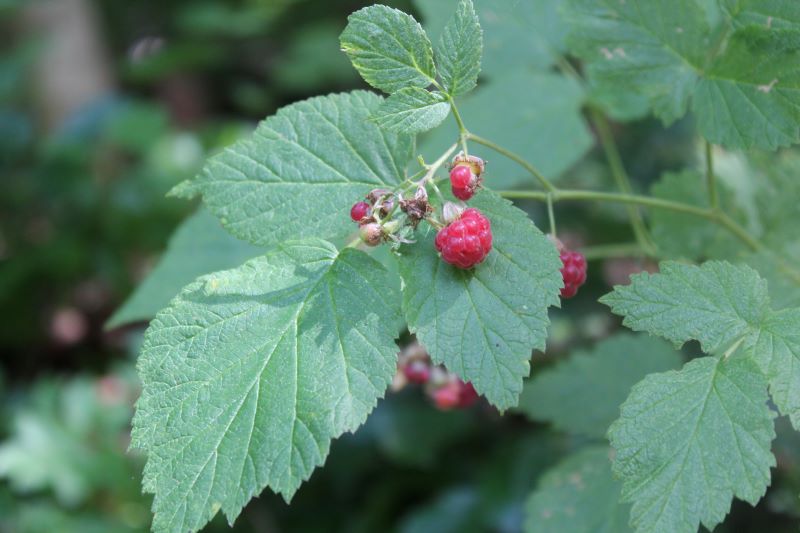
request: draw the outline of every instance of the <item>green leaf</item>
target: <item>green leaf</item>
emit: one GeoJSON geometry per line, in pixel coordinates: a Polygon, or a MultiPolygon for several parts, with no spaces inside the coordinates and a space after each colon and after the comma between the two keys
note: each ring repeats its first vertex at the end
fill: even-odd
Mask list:
{"type": "Polygon", "coordinates": [[[624,316],[623,324],[636,331],[646,331],[671,341],[678,346],[689,340],[698,340],[706,353],[715,353],[730,348],[738,341],[757,331],[769,311],[769,301],[766,284],[751,267],[733,265],[727,262],[709,261],[700,267],[668,261],[660,263],[660,274],[641,273],[631,277],[631,285],[615,287],[613,291],[599,300],[610,307],[614,313],[624,316]]]}
{"type": "Polygon", "coordinates": [[[617,453],[612,471],[623,480],[622,500],[632,502],[631,523],[639,531],[674,533],[695,533],[700,523],[711,529],[721,522],[729,510],[732,499],[736,497],[755,505],[765,492],[770,480],[770,467],[775,466],[775,459],[769,450],[775,434],[773,420],[775,415],[767,406],[766,382],[758,367],[748,358],[734,356],[727,358],[706,357],[689,362],[683,369],[649,376],[635,386],[630,396],[622,406],[620,419],[612,425],[608,435],[617,453]]]}
{"type": "Polygon", "coordinates": [[[526,505],[525,533],[625,533],[633,530],[628,525],[629,505],[619,504],[621,483],[612,477],[609,450],[606,446],[594,446],[577,452],[550,470],[542,477],[536,490],[531,495],[526,505]]]}
{"type": "Polygon", "coordinates": [[[312,240],[284,244],[236,269],[210,274],[187,286],[165,311],[160,312],[147,331],[138,367],[143,384],[132,431],[133,446],[146,450],[148,459],[144,475],[144,489],[155,494],[153,529],[164,533],[200,530],[221,508],[232,523],[248,500],[268,486],[289,500],[300,485],[327,456],[332,439],[361,425],[395,374],[396,350],[394,339],[399,329],[398,295],[393,291],[385,269],[362,252],[347,248],[340,252],[324,241],[312,240]]]}
{"type": "Polygon", "coordinates": [[[566,17],[571,24],[570,44],[574,51],[588,63],[588,74],[595,84],[639,92],[647,97],[656,115],[668,124],[685,115],[691,101],[700,131],[709,141],[733,148],[757,147],[771,149],[800,141],[800,80],[795,67],[800,54],[796,45],[787,45],[785,36],[766,27],[748,27],[737,30],[731,34],[710,26],[706,10],[695,0],[569,0],[566,17]]]}
{"type": "MultiPolygon", "coordinates": [[[[741,243],[720,225],[704,219],[670,211],[657,209],[651,212],[652,237],[658,246],[660,254],[664,257],[696,259],[732,257],[741,250],[741,243]]],[[[700,207],[709,208],[708,195],[705,184],[705,177],[695,171],[685,171],[677,173],[666,173],[651,188],[652,195],[658,198],[686,203],[700,207]]],[[[739,218],[742,214],[735,209],[735,200],[723,183],[719,179],[717,187],[721,202],[729,215],[739,218]]]]}
{"type": "Polygon", "coordinates": [[[352,13],[348,18],[348,24],[340,37],[341,48],[349,57],[353,65],[370,85],[387,93],[393,93],[403,88],[410,87],[425,88],[435,83],[436,74],[431,43],[424,31],[414,18],[399,10],[381,5],[373,5],[352,13]]]}
{"type": "MultiPolygon", "coordinates": [[[[557,62],[566,49],[565,40],[567,28],[559,12],[560,0],[519,1],[473,0],[475,9],[484,32],[482,73],[492,79],[512,70],[533,68],[542,72],[557,62]]],[[[414,0],[414,5],[421,14],[426,28],[432,37],[441,36],[454,11],[458,9],[459,0],[414,0]]]]}
{"type": "Polygon", "coordinates": [[[481,59],[483,44],[482,31],[471,0],[461,0],[454,14],[446,25],[436,47],[436,58],[444,88],[452,96],[462,95],[470,91],[476,86],[481,64],[481,59]]]}
{"type": "Polygon", "coordinates": [[[405,179],[404,167],[412,154],[414,140],[411,136],[384,131],[367,119],[384,100],[371,92],[355,91],[346,93],[313,98],[284,107],[275,115],[262,122],[250,138],[241,141],[209,160],[199,176],[178,186],[173,194],[186,197],[202,194],[204,203],[233,235],[258,245],[266,245],[301,237],[340,238],[354,231],[348,213],[353,202],[373,188],[396,184],[405,179]]]}
{"type": "Polygon", "coordinates": [[[580,351],[550,368],[538,373],[526,384],[520,399],[519,409],[533,420],[549,422],[559,429],[571,433],[603,439],[609,426],[619,415],[619,407],[625,399],[633,385],[649,374],[679,367],[681,363],[681,356],[671,345],[657,338],[640,335],[619,334],[599,342],[590,352],[580,351]]]}
{"type": "MultiPolygon", "coordinates": [[[[540,171],[550,178],[556,177],[582,158],[592,145],[593,139],[581,114],[584,95],[582,88],[573,80],[557,74],[545,73],[538,74],[520,70],[512,72],[485,84],[459,101],[458,107],[464,121],[470,130],[520,155],[535,164],[540,171]]],[[[504,157],[500,157],[473,143],[471,151],[488,160],[485,176],[487,186],[495,189],[510,188],[516,185],[534,183],[535,179],[517,164],[504,157]]],[[[434,160],[459,136],[455,121],[450,121],[422,138],[420,150],[427,160],[434,160]]]]}
{"type": "Polygon", "coordinates": [[[768,317],[756,338],[752,351],[755,360],[767,376],[773,400],[781,413],[789,416],[794,427],[800,430],[800,307],[776,312],[768,317]]]}
{"type": "Polygon", "coordinates": [[[199,210],[181,224],[169,240],[167,249],[156,266],[107,322],[106,327],[113,328],[127,323],[152,319],[159,310],[167,306],[172,298],[178,294],[181,288],[201,275],[238,266],[247,260],[263,253],[263,249],[237,239],[224,230],[217,219],[205,210],[199,210]]]}
{"type": "Polygon", "coordinates": [[[384,129],[389,131],[413,134],[429,130],[439,125],[450,114],[450,104],[442,93],[429,91],[425,89],[410,87],[402,89],[388,97],[375,111],[371,116],[371,120],[384,129]]]}
{"type": "Polygon", "coordinates": [[[778,29],[800,29],[800,5],[791,0],[724,0],[723,3],[735,23],[739,26],[758,25],[778,29]]]}
{"type": "Polygon", "coordinates": [[[492,192],[482,191],[471,201],[471,205],[479,209],[491,220],[494,239],[493,249],[485,261],[470,271],[460,270],[442,261],[437,254],[433,245],[435,231],[427,227],[418,231],[418,243],[401,248],[400,271],[404,283],[403,308],[410,329],[428,350],[432,358],[474,385],[477,391],[502,410],[516,404],[522,387],[522,378],[529,374],[532,349],[544,349],[548,324],[547,307],[559,304],[559,290],[562,285],[559,269],[561,265],[555,246],[534,225],[526,214],[492,192]]]}

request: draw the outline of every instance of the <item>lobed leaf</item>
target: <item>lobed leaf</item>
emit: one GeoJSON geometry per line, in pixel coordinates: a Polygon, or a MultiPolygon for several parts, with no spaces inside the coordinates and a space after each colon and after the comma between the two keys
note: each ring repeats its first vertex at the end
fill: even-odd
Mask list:
{"type": "Polygon", "coordinates": [[[433,247],[434,231],[427,227],[418,231],[418,243],[401,248],[400,271],[403,282],[403,309],[410,329],[428,350],[432,358],[474,385],[477,391],[502,410],[516,404],[522,387],[522,378],[528,375],[532,349],[544,349],[549,321],[546,313],[549,306],[559,304],[559,290],[562,285],[559,257],[554,245],[534,225],[526,214],[490,191],[482,191],[471,201],[471,205],[478,208],[491,220],[494,239],[493,249],[485,261],[470,271],[460,270],[442,261],[433,247]]]}
{"type": "Polygon", "coordinates": [[[698,340],[706,353],[716,353],[725,350],[757,331],[769,312],[769,301],[766,284],[751,267],[733,265],[727,262],[709,261],[699,267],[668,261],[661,263],[659,274],[642,273],[632,276],[630,285],[614,287],[614,291],[602,297],[599,301],[611,307],[612,312],[624,316],[623,324],[636,331],[644,331],[663,337],[679,346],[690,340],[698,340]]]}
{"type": "Polygon", "coordinates": [[[375,88],[390,94],[407,87],[425,88],[435,83],[436,74],[431,43],[424,31],[414,18],[400,10],[381,5],[373,5],[354,12],[348,18],[348,24],[340,37],[341,47],[365,81],[375,88]]]}
{"type": "Polygon", "coordinates": [[[132,446],[144,449],[148,456],[143,485],[146,491],[154,493],[154,531],[175,533],[199,530],[221,509],[232,523],[248,500],[268,486],[289,500],[300,485],[327,456],[331,440],[363,423],[395,374],[396,350],[394,339],[399,329],[399,303],[384,268],[362,252],[347,248],[340,252],[323,240],[310,240],[283,244],[235,269],[211,274],[191,283],[148,327],[138,366],[143,385],[133,424],[132,446]]]}
{"type": "Polygon", "coordinates": [[[371,120],[383,129],[390,131],[411,134],[423,132],[438,126],[450,113],[450,104],[442,93],[429,91],[425,89],[411,87],[402,89],[388,97],[372,114],[371,120]]]}
{"type": "Polygon", "coordinates": [[[206,206],[220,219],[227,230],[241,239],[264,246],[303,237],[341,238],[354,231],[348,213],[352,203],[373,188],[397,184],[405,179],[405,166],[412,155],[414,140],[411,136],[382,130],[368,119],[384,100],[380,97],[364,90],[313,98],[286,106],[260,124],[251,137],[237,143],[209,160],[200,175],[178,186],[173,194],[186,197],[201,195],[206,206]]]}
{"type": "Polygon", "coordinates": [[[775,435],[773,420],[775,415],[767,405],[766,380],[750,358],[734,356],[726,358],[706,357],[694,360],[679,370],[649,376],[636,385],[621,409],[621,417],[609,429],[609,436],[616,453],[613,468],[615,474],[623,479],[622,500],[633,503],[630,523],[639,531],[674,533],[695,533],[700,523],[711,530],[724,519],[735,496],[754,505],[763,496],[770,481],[770,467],[775,466],[775,458],[770,452],[771,442],[775,435]]]}

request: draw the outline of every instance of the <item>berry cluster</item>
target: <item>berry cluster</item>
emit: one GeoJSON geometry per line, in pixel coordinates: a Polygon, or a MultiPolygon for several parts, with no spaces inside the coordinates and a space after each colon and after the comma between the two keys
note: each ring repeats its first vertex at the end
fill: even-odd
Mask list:
{"type": "Polygon", "coordinates": [[[471,383],[466,383],[443,367],[433,365],[428,354],[422,346],[417,343],[412,343],[399,353],[398,370],[393,387],[396,391],[409,384],[422,385],[427,395],[440,410],[449,410],[457,408],[467,408],[476,403],[479,397],[471,383]]]}

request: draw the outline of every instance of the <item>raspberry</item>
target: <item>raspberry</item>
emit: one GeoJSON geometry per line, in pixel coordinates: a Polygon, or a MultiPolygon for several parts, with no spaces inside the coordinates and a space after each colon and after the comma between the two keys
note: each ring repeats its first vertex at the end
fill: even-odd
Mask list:
{"type": "Polygon", "coordinates": [[[452,381],[433,391],[432,398],[437,408],[441,410],[448,410],[459,406],[461,394],[461,387],[458,381],[452,381]]]}
{"type": "Polygon", "coordinates": [[[435,240],[435,247],[440,253],[445,262],[462,269],[469,269],[483,261],[489,253],[492,247],[492,237],[490,221],[478,210],[474,208],[467,208],[460,217],[441,229],[437,234],[435,240]]]}
{"type": "Polygon", "coordinates": [[[471,406],[477,401],[478,397],[477,393],[471,383],[466,383],[457,378],[444,384],[432,392],[432,398],[438,409],[447,410],[455,408],[466,408],[471,406]]]}
{"type": "Polygon", "coordinates": [[[469,200],[474,194],[480,183],[480,179],[472,170],[470,165],[466,164],[458,164],[452,168],[450,175],[451,189],[454,196],[459,199],[465,201],[469,200]]]}
{"type": "Polygon", "coordinates": [[[351,219],[355,222],[360,222],[367,218],[371,214],[371,209],[369,204],[363,201],[359,201],[353,205],[350,211],[350,215],[351,219]]]}
{"type": "Polygon", "coordinates": [[[412,360],[402,367],[403,374],[410,383],[421,384],[427,383],[429,381],[431,374],[431,369],[429,364],[423,360],[412,360]]]}
{"type": "Polygon", "coordinates": [[[561,271],[565,287],[561,289],[561,296],[564,298],[570,298],[576,295],[579,287],[585,283],[586,279],[586,271],[587,265],[584,255],[578,252],[571,251],[563,247],[560,252],[560,257],[563,264],[561,271]]]}

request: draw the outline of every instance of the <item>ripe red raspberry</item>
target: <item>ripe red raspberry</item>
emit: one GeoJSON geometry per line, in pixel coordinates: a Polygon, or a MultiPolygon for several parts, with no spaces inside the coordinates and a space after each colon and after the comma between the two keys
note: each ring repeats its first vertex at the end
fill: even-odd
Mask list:
{"type": "Polygon", "coordinates": [[[449,410],[455,408],[467,408],[474,404],[479,397],[471,383],[465,383],[459,379],[454,379],[449,381],[433,391],[431,395],[436,407],[442,410],[449,410]]]}
{"type": "Polygon", "coordinates": [[[458,164],[452,168],[450,175],[451,187],[452,192],[455,197],[463,201],[469,200],[474,194],[480,183],[480,179],[472,170],[470,164],[458,164]]]}
{"type": "Polygon", "coordinates": [[[353,205],[350,211],[350,215],[351,219],[355,222],[360,222],[367,218],[371,213],[371,208],[369,204],[363,201],[359,201],[353,205]]]}
{"type": "Polygon", "coordinates": [[[429,362],[422,360],[412,360],[402,367],[403,374],[410,383],[421,384],[425,384],[430,380],[431,372],[431,368],[429,362]]]}
{"type": "Polygon", "coordinates": [[[570,298],[576,295],[579,287],[585,283],[587,264],[584,255],[578,252],[571,251],[563,247],[560,251],[560,257],[563,264],[561,271],[565,287],[561,289],[561,296],[564,298],[570,298]]]}
{"type": "Polygon", "coordinates": [[[435,246],[446,262],[462,269],[469,269],[483,261],[489,253],[492,247],[492,237],[490,221],[478,210],[474,208],[467,208],[460,217],[441,229],[437,234],[435,240],[435,246]]]}

